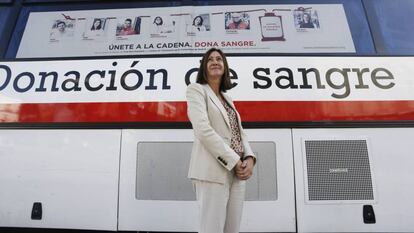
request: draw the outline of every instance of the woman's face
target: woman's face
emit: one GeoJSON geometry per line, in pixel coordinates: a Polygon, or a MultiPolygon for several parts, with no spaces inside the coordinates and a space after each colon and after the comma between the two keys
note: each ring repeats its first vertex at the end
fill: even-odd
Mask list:
{"type": "Polygon", "coordinates": [[[194,20],[194,24],[197,25],[201,25],[201,18],[200,17],[196,17],[194,20]]]}
{"type": "Polygon", "coordinates": [[[207,63],[207,79],[213,78],[217,78],[221,79],[224,73],[224,63],[223,58],[218,51],[214,51],[209,55],[207,63]]]}
{"type": "Polygon", "coordinates": [[[157,25],[161,25],[161,18],[160,17],[156,17],[155,22],[157,25]]]}
{"type": "Polygon", "coordinates": [[[94,23],[94,27],[96,28],[96,27],[100,26],[101,23],[100,20],[96,20],[94,23]]]}

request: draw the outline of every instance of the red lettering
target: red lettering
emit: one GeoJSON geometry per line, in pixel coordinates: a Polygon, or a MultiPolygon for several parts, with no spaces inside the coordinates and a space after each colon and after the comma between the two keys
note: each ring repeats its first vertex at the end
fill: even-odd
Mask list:
{"type": "Polygon", "coordinates": [[[195,42],[194,47],[217,47],[219,46],[218,42],[214,41],[215,42],[206,42],[202,41],[200,42],[195,42]]]}
{"type": "Polygon", "coordinates": [[[221,44],[222,47],[247,47],[252,46],[250,47],[254,46],[254,41],[222,41],[221,44]]]}

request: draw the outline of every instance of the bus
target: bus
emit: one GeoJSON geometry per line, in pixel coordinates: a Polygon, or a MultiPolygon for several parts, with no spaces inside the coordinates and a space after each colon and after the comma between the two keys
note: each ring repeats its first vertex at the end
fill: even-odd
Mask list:
{"type": "Polygon", "coordinates": [[[68,229],[106,231],[177,232],[197,232],[198,210],[194,191],[187,175],[192,144],[194,137],[188,117],[185,96],[186,87],[195,81],[202,54],[211,47],[221,48],[228,57],[233,88],[228,91],[239,111],[251,145],[258,159],[253,176],[248,180],[241,228],[241,232],[414,232],[412,212],[414,188],[412,165],[414,161],[411,150],[414,136],[413,55],[411,24],[397,16],[414,14],[414,4],[408,0],[328,0],[290,1],[273,0],[256,2],[242,1],[168,1],[150,2],[15,0],[0,2],[0,127],[0,231],[8,229],[68,229]]]}

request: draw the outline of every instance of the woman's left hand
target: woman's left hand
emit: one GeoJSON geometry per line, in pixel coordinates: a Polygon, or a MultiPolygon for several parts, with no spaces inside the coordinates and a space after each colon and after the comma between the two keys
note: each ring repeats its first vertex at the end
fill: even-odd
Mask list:
{"type": "Polygon", "coordinates": [[[253,173],[254,161],[252,157],[247,157],[242,163],[242,164],[239,169],[236,169],[236,175],[239,179],[244,180],[245,180],[249,179],[252,175],[253,173]]]}

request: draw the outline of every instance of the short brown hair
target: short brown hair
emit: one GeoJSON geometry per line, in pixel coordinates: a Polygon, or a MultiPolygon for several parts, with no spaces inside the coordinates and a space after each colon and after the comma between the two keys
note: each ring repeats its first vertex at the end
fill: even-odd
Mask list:
{"type": "Polygon", "coordinates": [[[228,63],[226,57],[223,52],[219,49],[215,48],[211,48],[204,54],[202,60],[200,61],[200,65],[197,76],[196,83],[204,84],[208,83],[207,80],[207,67],[208,59],[211,53],[216,51],[217,52],[222,56],[224,65],[224,72],[222,78],[221,76],[220,91],[225,92],[233,87],[231,83],[228,63]]]}

